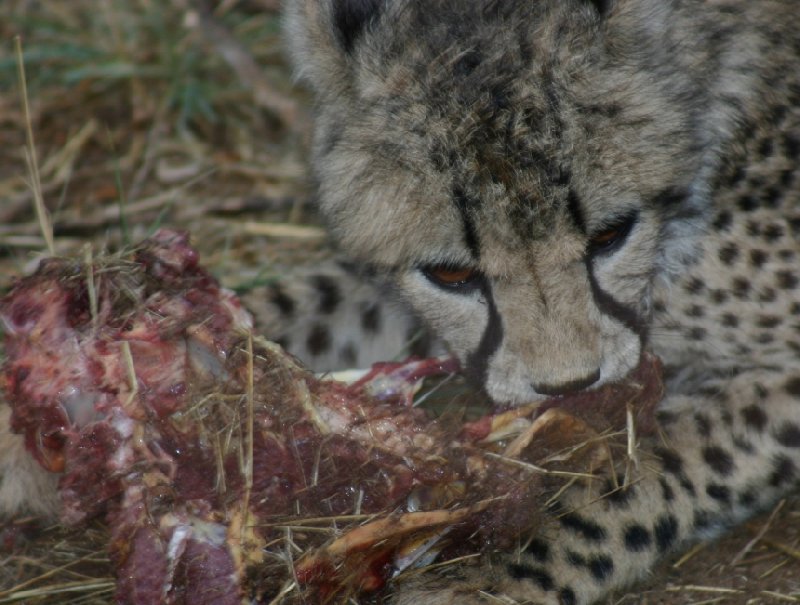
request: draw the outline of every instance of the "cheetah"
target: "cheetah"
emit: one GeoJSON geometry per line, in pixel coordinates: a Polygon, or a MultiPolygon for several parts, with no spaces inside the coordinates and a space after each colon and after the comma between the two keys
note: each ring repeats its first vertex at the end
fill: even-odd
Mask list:
{"type": "MultiPolygon", "coordinates": [[[[397,584],[392,599],[397,604],[549,603],[588,604],[644,576],[663,555],[739,522],[796,486],[800,465],[800,14],[791,0],[475,0],[289,0],[285,3],[288,46],[299,78],[315,92],[316,114],[312,161],[319,207],[339,248],[368,278],[406,305],[459,358],[466,372],[497,404],[512,406],[592,388],[623,378],[639,364],[644,350],[656,353],[666,364],[667,393],[658,410],[659,434],[638,444],[653,463],[640,465],[635,480],[614,498],[602,498],[602,485],[575,485],[561,495],[551,522],[537,536],[521,536],[518,552],[486,554],[479,563],[397,584]]],[[[354,353],[319,323],[338,314],[344,288],[329,276],[310,289],[318,295],[317,320],[298,347],[311,354],[354,353]]],[[[269,303],[287,318],[298,310],[287,293],[273,287],[269,303]]],[[[377,332],[375,322],[363,322],[365,332],[377,332]]],[[[414,325],[392,319],[395,329],[414,325]]]]}

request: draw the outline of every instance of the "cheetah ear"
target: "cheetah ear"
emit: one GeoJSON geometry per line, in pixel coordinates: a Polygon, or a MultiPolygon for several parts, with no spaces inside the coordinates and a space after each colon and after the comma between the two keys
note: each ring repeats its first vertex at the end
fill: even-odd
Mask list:
{"type": "Polygon", "coordinates": [[[614,4],[614,0],[590,0],[591,4],[596,8],[598,13],[602,16],[606,15],[612,8],[614,4]]]}
{"type": "Polygon", "coordinates": [[[289,51],[297,76],[317,91],[341,84],[348,73],[348,65],[358,41],[364,32],[380,15],[387,0],[284,0],[284,30],[289,51]]]}

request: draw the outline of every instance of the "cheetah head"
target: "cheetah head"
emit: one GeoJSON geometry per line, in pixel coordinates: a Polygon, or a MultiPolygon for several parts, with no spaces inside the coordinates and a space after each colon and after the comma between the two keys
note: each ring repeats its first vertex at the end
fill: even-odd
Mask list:
{"type": "Polygon", "coordinates": [[[316,93],[317,109],[313,162],[321,208],[343,250],[386,277],[449,345],[495,401],[512,405],[617,381],[637,365],[647,340],[650,294],[654,279],[679,270],[703,221],[703,174],[709,143],[697,134],[705,94],[690,69],[652,61],[680,41],[679,24],[669,23],[662,1],[515,0],[292,0],[287,3],[287,40],[299,75],[316,93]],[[675,90],[685,93],[680,104],[675,90]]]}

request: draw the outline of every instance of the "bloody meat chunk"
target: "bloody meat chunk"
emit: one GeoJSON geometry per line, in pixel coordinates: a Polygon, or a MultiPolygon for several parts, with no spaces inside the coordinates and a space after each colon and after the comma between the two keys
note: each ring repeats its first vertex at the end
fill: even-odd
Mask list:
{"type": "Polygon", "coordinates": [[[102,514],[110,527],[110,551],[117,570],[117,603],[234,604],[246,596],[266,603],[281,595],[282,602],[328,600],[382,588],[394,573],[446,556],[503,547],[538,525],[544,499],[558,487],[551,476],[530,472],[531,465],[592,473],[609,464],[608,447],[597,435],[633,424],[642,432],[652,428],[652,410],[661,395],[660,365],[649,355],[626,383],[498,413],[467,423],[444,416],[437,419],[410,405],[411,396],[424,377],[458,369],[450,358],[377,365],[364,379],[352,385],[316,378],[277,345],[253,335],[250,315],[201,265],[186,235],[163,229],[132,252],[85,263],[67,259],[45,260],[35,274],[18,281],[0,304],[6,339],[2,381],[13,410],[12,425],[41,466],[60,475],[61,517],[72,525],[102,514]]]}

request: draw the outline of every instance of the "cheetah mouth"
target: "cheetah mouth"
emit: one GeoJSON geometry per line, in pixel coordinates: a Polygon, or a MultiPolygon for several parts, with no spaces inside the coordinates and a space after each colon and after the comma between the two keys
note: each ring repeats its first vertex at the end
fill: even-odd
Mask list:
{"type": "Polygon", "coordinates": [[[655,430],[655,410],[665,393],[663,378],[663,365],[658,357],[646,351],[642,356],[640,363],[622,380],[600,386],[596,389],[577,392],[573,394],[550,398],[538,404],[536,415],[541,416],[545,411],[555,408],[563,410],[581,419],[597,430],[618,430],[625,427],[630,427],[632,422],[639,433],[649,434],[655,430]]]}

